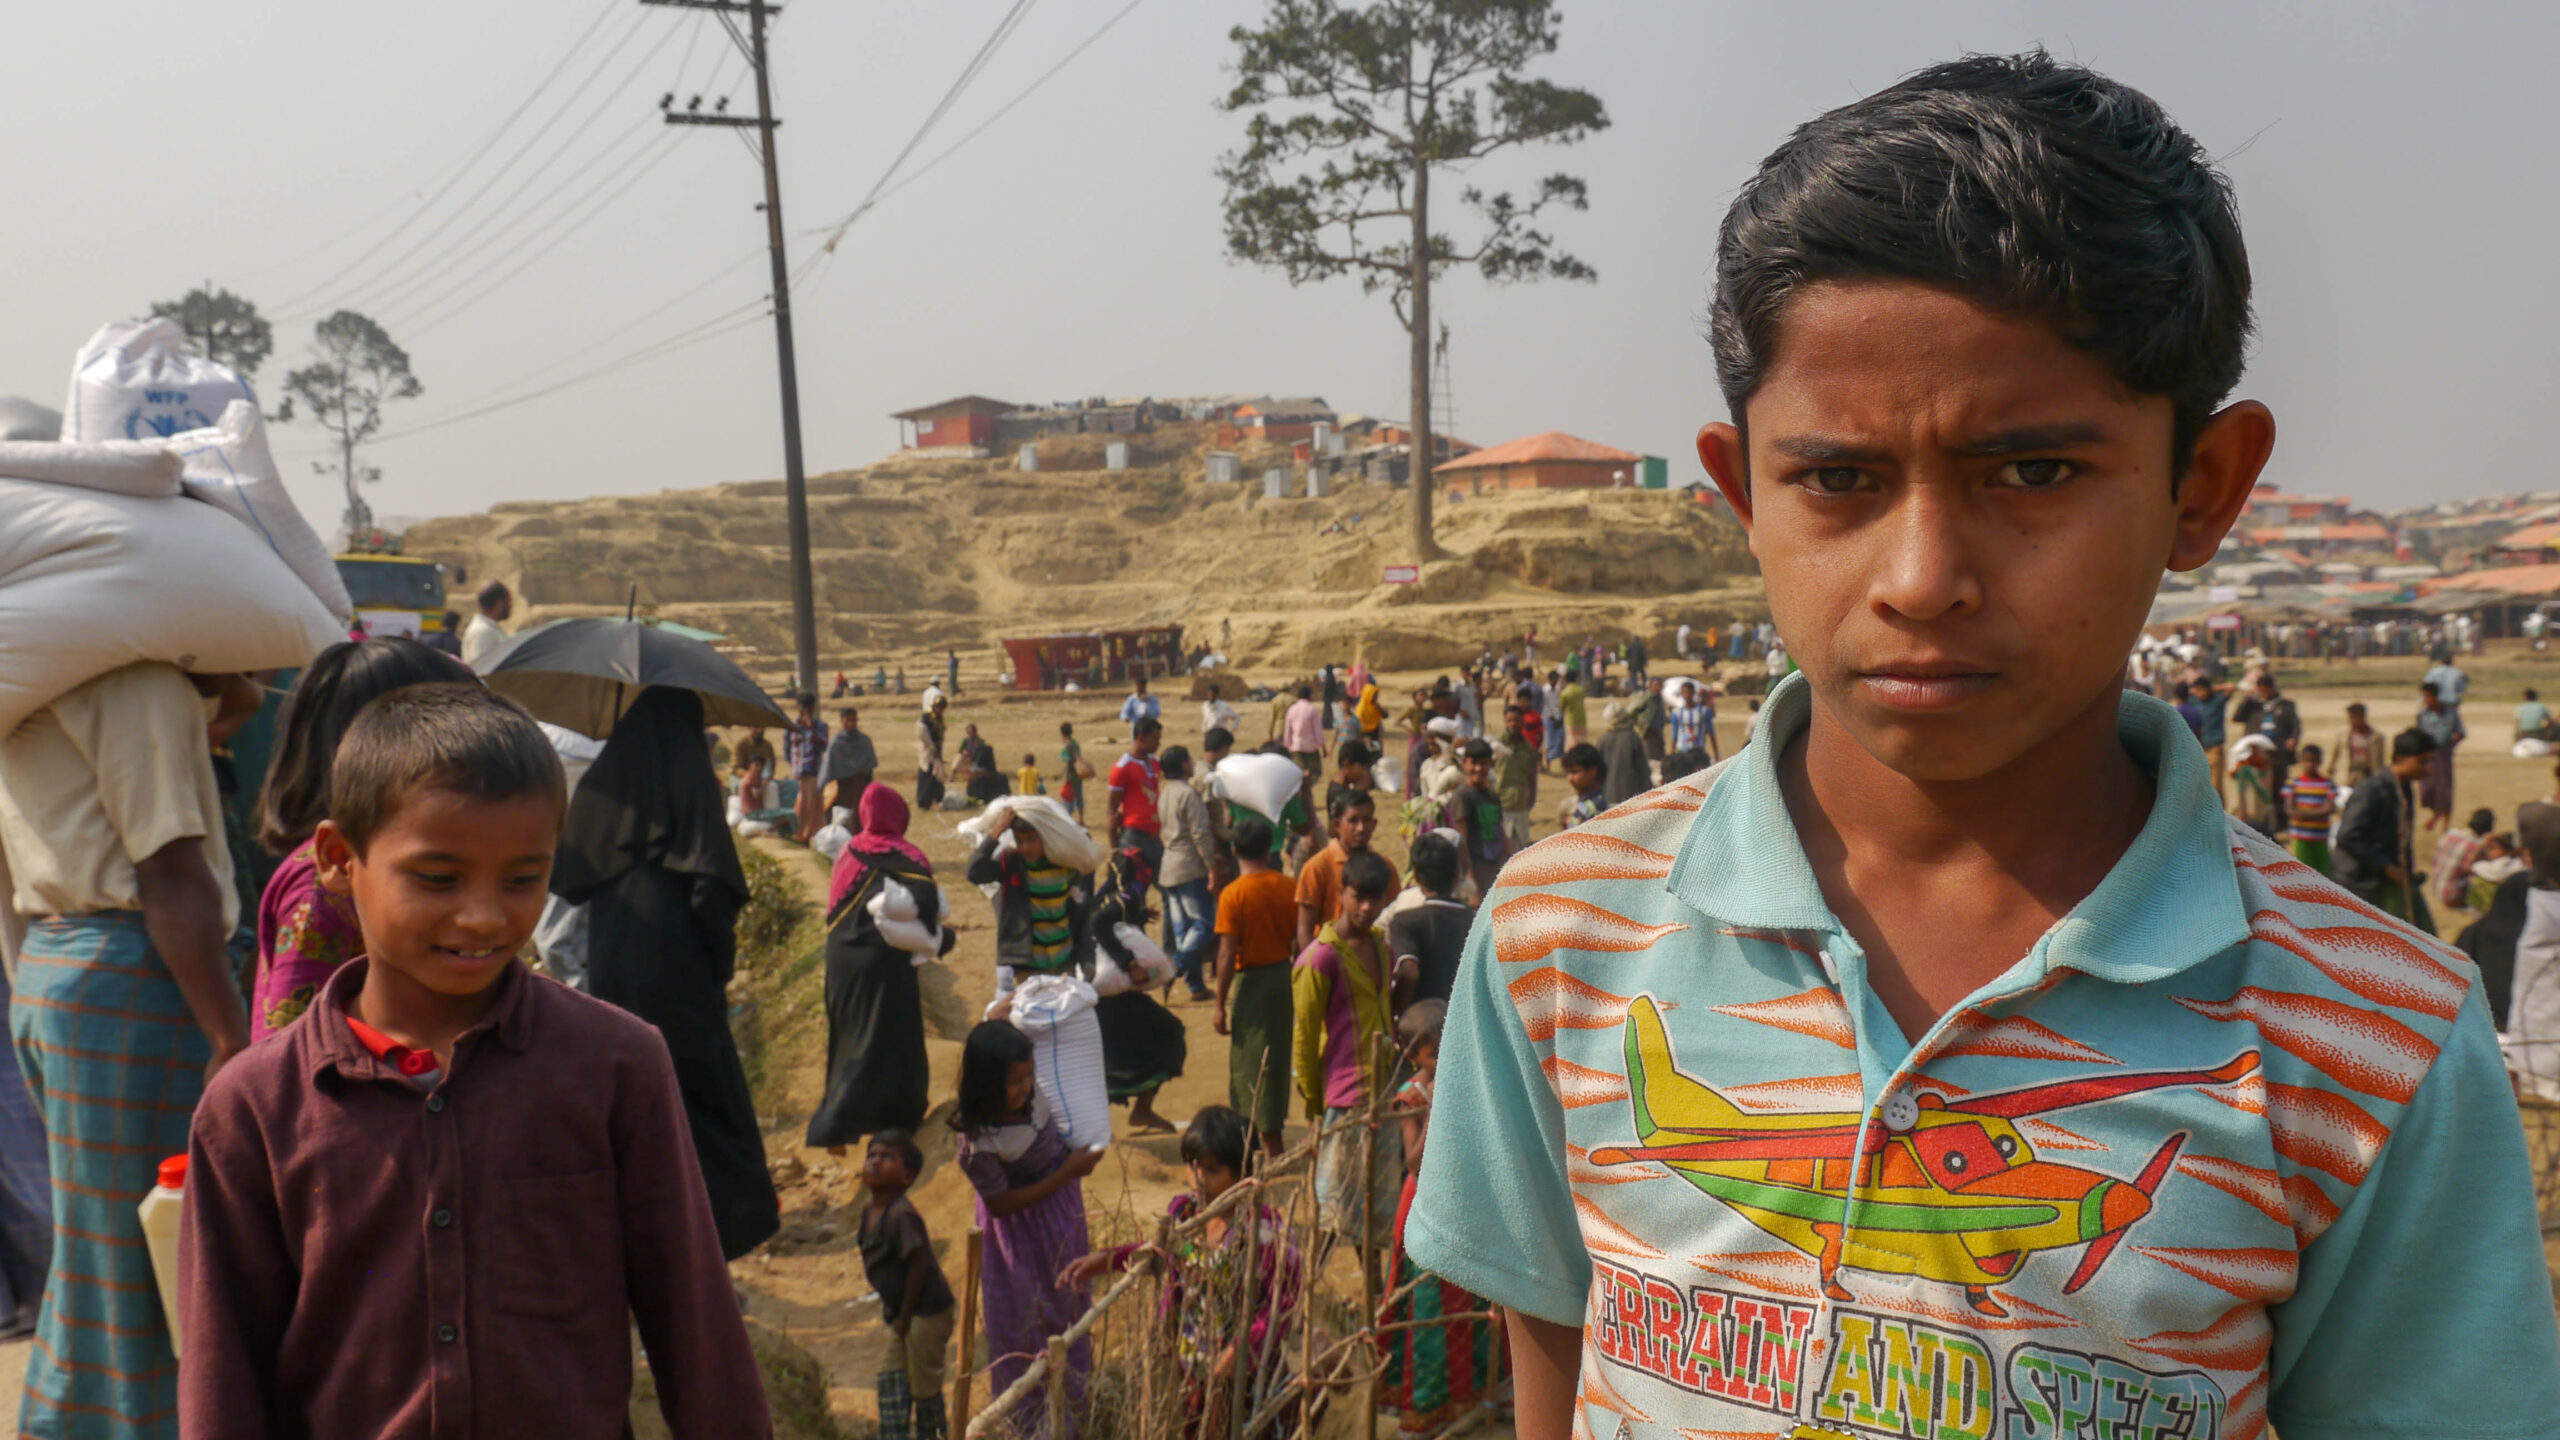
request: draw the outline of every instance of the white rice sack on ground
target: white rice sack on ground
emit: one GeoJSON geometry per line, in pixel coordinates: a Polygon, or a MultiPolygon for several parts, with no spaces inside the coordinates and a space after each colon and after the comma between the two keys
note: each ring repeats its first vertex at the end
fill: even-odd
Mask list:
{"type": "Polygon", "coordinates": [[[253,391],[234,370],[187,351],[184,333],[172,320],[158,318],[112,322],[100,328],[77,354],[62,420],[61,439],[74,442],[162,439],[214,426],[233,400],[256,401],[253,391]]]}
{"type": "Polygon", "coordinates": [[[215,426],[180,433],[167,441],[183,467],[182,482],[188,494],[222,508],[246,524],[309,588],[334,617],[351,618],[355,608],[329,550],[298,510],[283,485],[270,450],[264,421],[253,402],[238,400],[224,410],[215,426]]]}
{"type": "Polygon", "coordinates": [[[1075,976],[1041,975],[1020,980],[1010,998],[1010,1020],[1033,1041],[1035,1077],[1070,1148],[1104,1145],[1112,1138],[1101,1029],[1093,1010],[1098,998],[1092,985],[1075,976]]]}
{"type": "Polygon", "coordinates": [[[2554,752],[2550,742],[2535,738],[2524,738],[2514,742],[2511,752],[2514,758],[2521,759],[2547,758],[2554,752]]]}
{"type": "Polygon", "coordinates": [[[0,735],[86,680],[139,661],[162,661],[194,673],[227,673],[303,665],[344,634],[337,622],[273,552],[228,514],[189,498],[143,498],[40,482],[0,477],[0,636],[0,735]]]}

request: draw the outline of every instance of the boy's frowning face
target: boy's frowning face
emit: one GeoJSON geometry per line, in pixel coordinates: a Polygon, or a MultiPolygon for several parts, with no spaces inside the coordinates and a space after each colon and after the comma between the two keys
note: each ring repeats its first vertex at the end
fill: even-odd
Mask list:
{"type": "Polygon", "coordinates": [[[1377,817],[1374,805],[1347,805],[1333,821],[1333,832],[1346,852],[1355,853],[1369,849],[1377,827],[1377,817]]]}
{"type": "Polygon", "coordinates": [[[2173,499],[2171,401],[2127,392],[2103,363],[2039,320],[1990,312],[1961,297],[1909,281],[1867,280],[1810,283],[1789,303],[1777,352],[1748,403],[1748,464],[1735,426],[1707,425],[1699,453],[1748,525],[1778,630],[1828,715],[1881,763],[1916,780],[1959,781],[1994,774],[2114,698],[2164,568],[2189,569],[2208,561],[2244,501],[2274,437],[2264,408],[2244,401],[2209,422],[2173,499]]]}
{"type": "Polygon", "coordinates": [[[536,795],[489,802],[441,788],[419,788],[407,793],[375,829],[363,854],[358,855],[331,823],[324,822],[316,845],[321,877],[330,890],[352,896],[370,960],[441,996],[470,996],[488,988],[530,939],[543,911],[561,814],[552,799],[536,795]]]}

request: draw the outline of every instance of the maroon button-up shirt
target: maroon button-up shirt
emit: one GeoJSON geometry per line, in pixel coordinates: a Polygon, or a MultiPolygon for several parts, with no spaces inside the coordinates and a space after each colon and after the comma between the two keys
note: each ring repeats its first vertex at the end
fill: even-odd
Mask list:
{"type": "Polygon", "coordinates": [[[230,1062],[207,1089],[194,1120],[181,1257],[180,1428],[185,1439],[627,1437],[632,1372],[629,1324],[636,1318],[674,1435],[765,1440],[770,1416],[716,1234],[666,1048],[655,1030],[625,1012],[511,966],[490,1017],[458,1041],[441,1084],[423,1095],[358,1042],[345,1018],[368,967],[348,962],[302,1019],[230,1062]]]}

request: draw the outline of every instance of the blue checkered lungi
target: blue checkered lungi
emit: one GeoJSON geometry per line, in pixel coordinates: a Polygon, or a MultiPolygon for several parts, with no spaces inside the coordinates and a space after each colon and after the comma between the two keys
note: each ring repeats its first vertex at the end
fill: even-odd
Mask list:
{"type": "MultiPolygon", "coordinates": [[[[47,1142],[41,1117],[27,1088],[13,1052],[0,1060],[0,1320],[14,1320],[22,1307],[31,1314],[40,1297],[50,1262],[52,1217],[47,1142]]],[[[0,976],[0,1006],[6,1003],[10,993],[6,976],[0,976]]]]}
{"type": "Polygon", "coordinates": [[[138,911],[37,919],[22,950],[11,1007],[11,1032],[28,1091],[40,1110],[48,1137],[54,1221],[52,1273],[44,1293],[25,1384],[19,1432],[30,1440],[175,1438],[177,1367],[136,1207],[154,1186],[160,1160],[186,1152],[190,1119],[202,1088],[209,1047],[172,977],[152,949],[138,911]]]}

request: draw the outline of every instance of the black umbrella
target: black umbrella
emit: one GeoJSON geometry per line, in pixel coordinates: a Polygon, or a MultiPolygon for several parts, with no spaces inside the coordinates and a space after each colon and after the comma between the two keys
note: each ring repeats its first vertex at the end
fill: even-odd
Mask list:
{"type": "Polygon", "coordinates": [[[516,700],[538,719],[599,739],[610,738],[615,722],[651,685],[690,690],[702,697],[707,725],[788,726],[788,718],[744,670],[703,642],[632,620],[592,618],[561,620],[520,635],[482,657],[476,667],[491,690],[516,700]]]}

